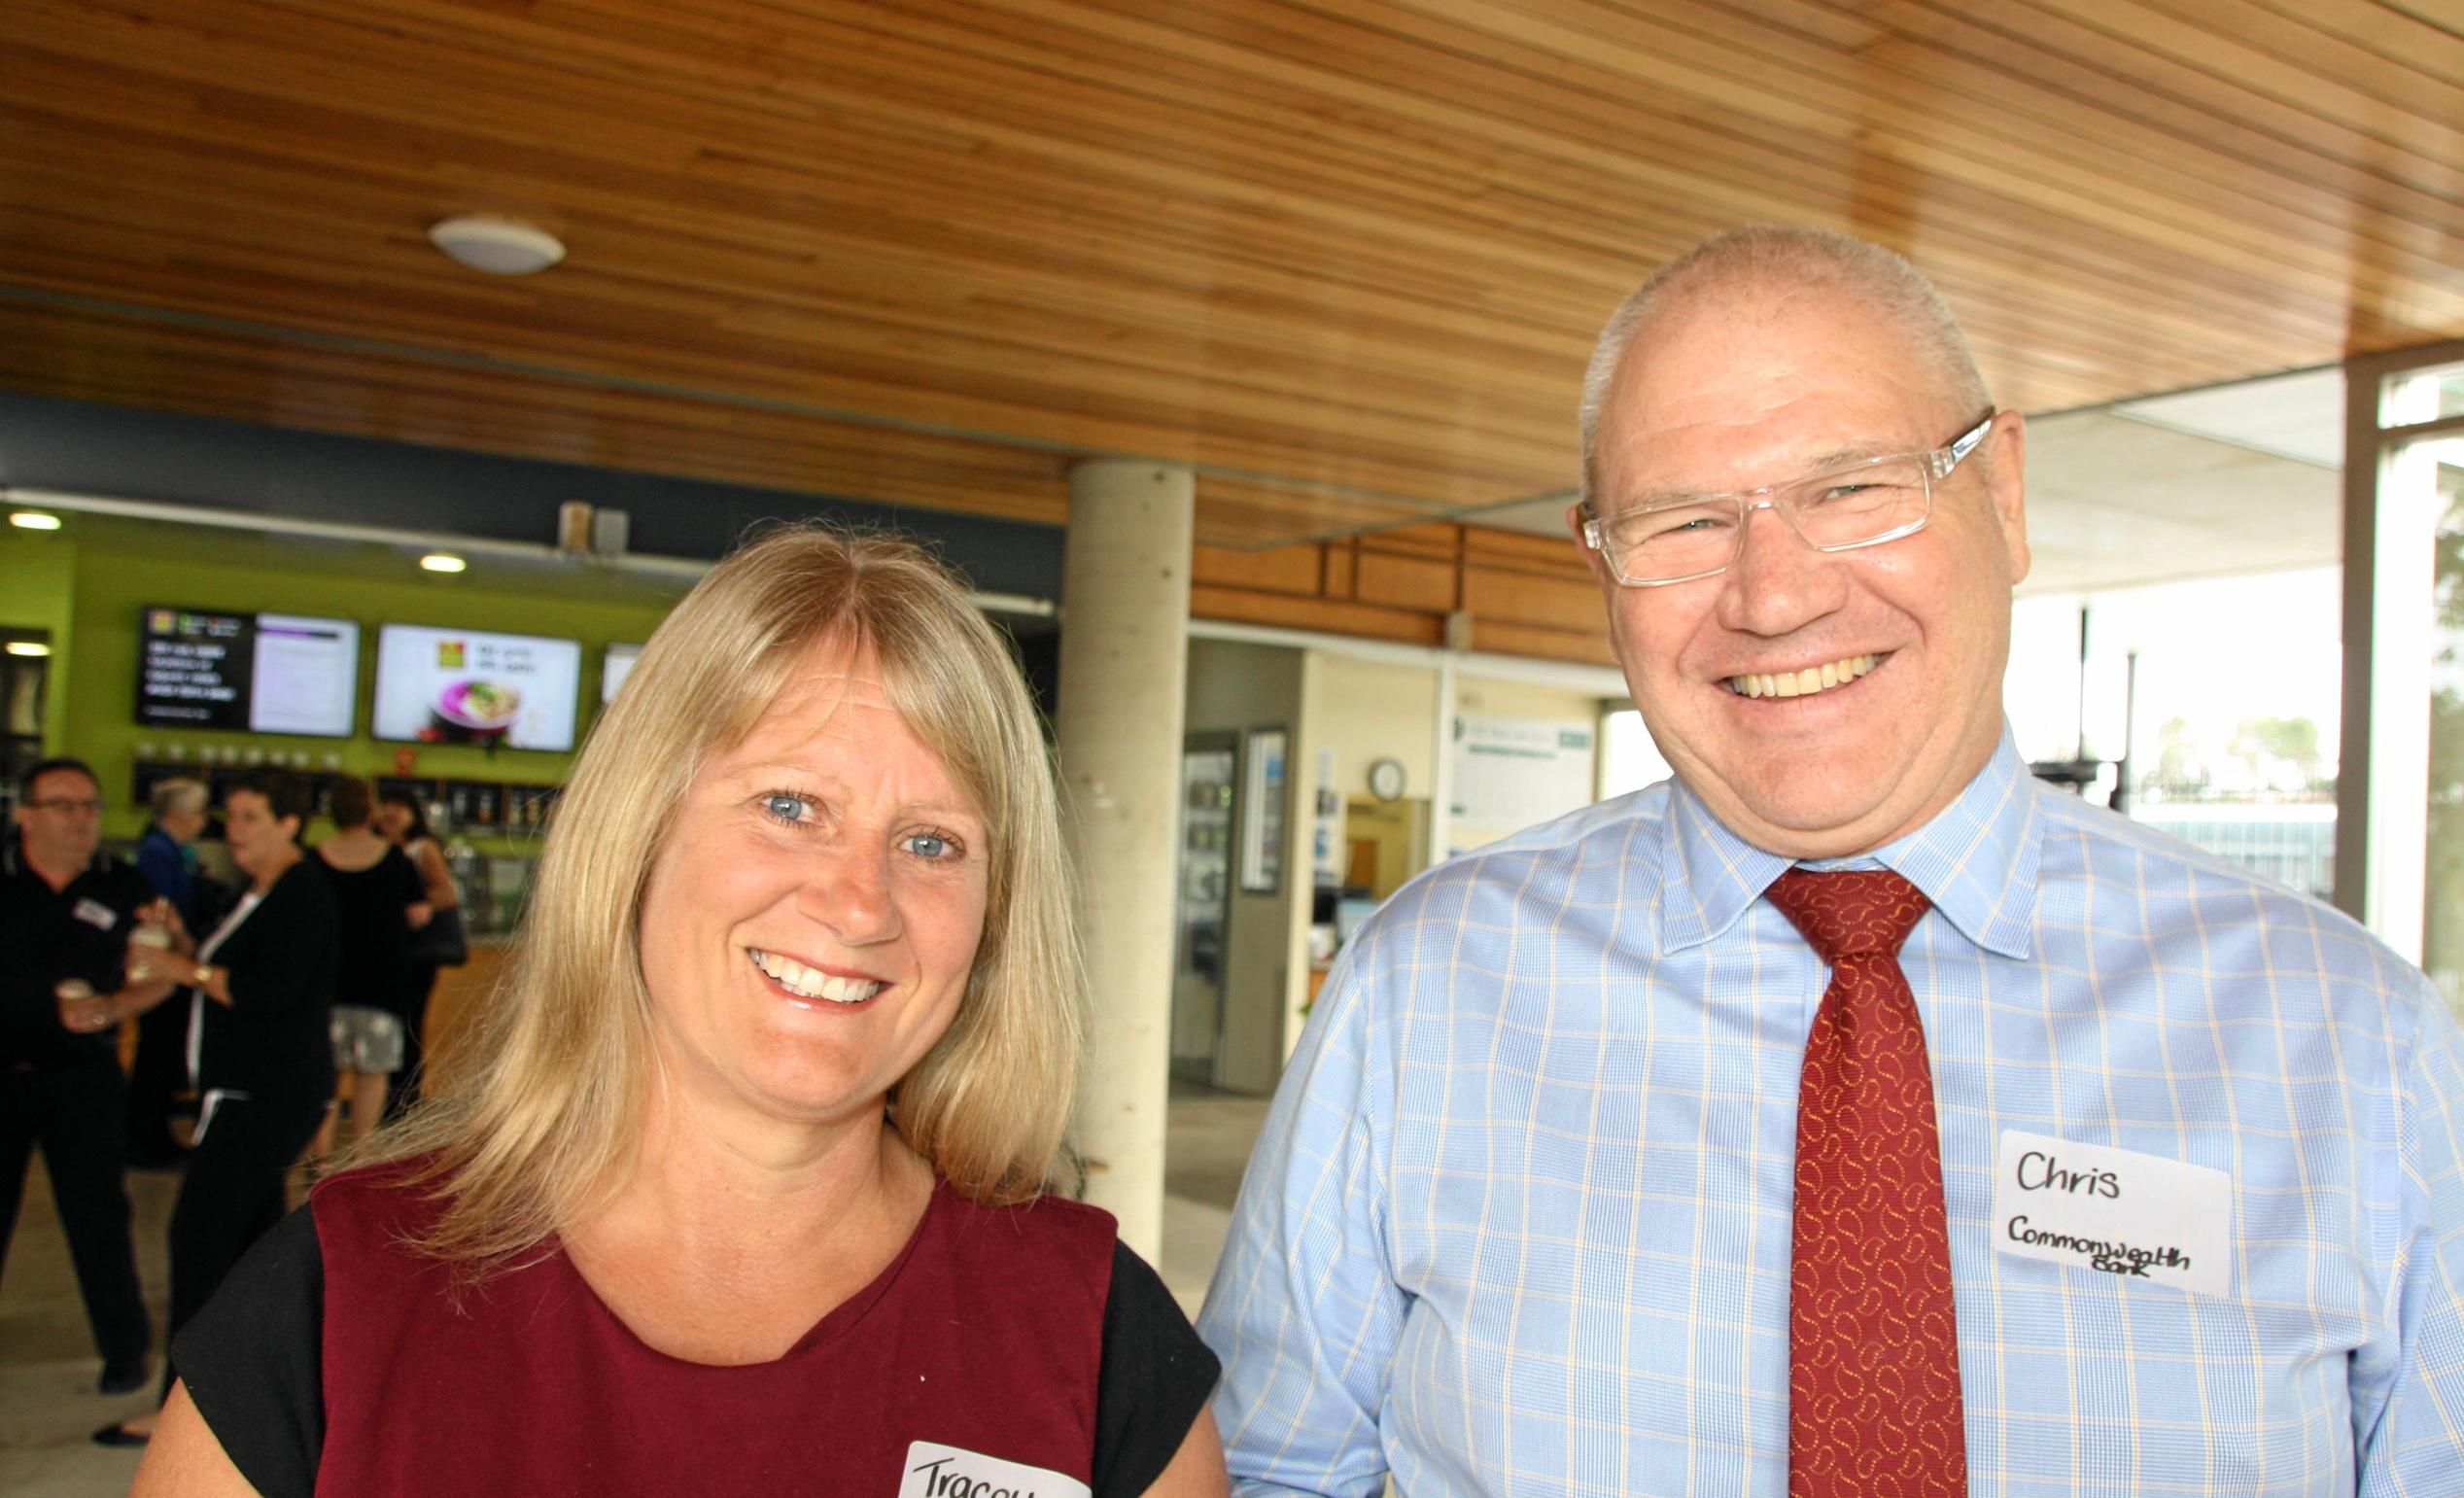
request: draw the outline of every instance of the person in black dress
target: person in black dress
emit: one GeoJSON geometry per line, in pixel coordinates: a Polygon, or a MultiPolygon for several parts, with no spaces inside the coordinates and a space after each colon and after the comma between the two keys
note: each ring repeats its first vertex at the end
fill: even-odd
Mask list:
{"type": "MultiPolygon", "coordinates": [[[[338,966],[337,915],[331,890],[296,842],[309,806],[305,786],[288,776],[245,778],[226,794],[225,819],[231,856],[251,882],[237,904],[190,956],[168,951],[153,958],[159,973],[182,987],[191,1005],[200,1116],[168,1231],[171,1284],[169,1329],[175,1339],[256,1239],[284,1215],[286,1176],[323,1119],[335,1084],[328,1027],[338,966]]],[[[156,1417],[150,1413],[95,1432],[99,1444],[123,1445],[146,1441],[156,1417]]]]}
{"type": "Polygon", "coordinates": [[[433,937],[440,930],[455,938],[443,944],[461,952],[460,890],[437,840],[432,832],[415,796],[399,788],[379,793],[373,828],[401,851],[421,877],[432,920],[415,938],[407,959],[403,1003],[403,1063],[390,1080],[386,1117],[397,1117],[417,1099],[422,1076],[427,1017],[440,966],[460,963],[461,956],[447,958],[441,965],[434,954],[433,937]]]}
{"type": "MultiPolygon", "coordinates": [[[[401,851],[371,829],[373,802],[366,783],[349,778],[333,783],[329,811],[335,830],[315,849],[314,860],[333,889],[339,918],[340,964],[330,1028],[335,1069],[349,1079],[352,1132],[355,1138],[372,1133],[385,1112],[390,1077],[404,1068],[409,953],[413,932],[432,917],[420,877],[401,851]]],[[[319,1131],[311,1152],[320,1162],[330,1154],[341,1111],[336,1108],[319,1131]]]]}

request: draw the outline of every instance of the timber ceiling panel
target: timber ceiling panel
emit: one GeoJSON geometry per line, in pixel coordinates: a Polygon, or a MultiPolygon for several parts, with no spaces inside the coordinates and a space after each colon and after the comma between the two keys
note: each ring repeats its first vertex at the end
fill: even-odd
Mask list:
{"type": "Polygon", "coordinates": [[[1571,411],[1592,333],[1648,266],[1708,231],[1766,219],[1842,226],[1903,249],[1945,287],[2004,403],[2056,410],[2464,334],[2464,8],[2454,0],[1401,0],[797,4],[728,0],[10,0],[0,36],[0,328],[12,340],[0,386],[1021,518],[1059,519],[1072,456],[1136,454],[1199,464],[1201,540],[1248,547],[1431,519],[1562,491],[1576,471],[1571,411]],[[563,267],[512,283],[463,272],[425,243],[426,224],[467,210],[533,218],[570,242],[563,267]]]}

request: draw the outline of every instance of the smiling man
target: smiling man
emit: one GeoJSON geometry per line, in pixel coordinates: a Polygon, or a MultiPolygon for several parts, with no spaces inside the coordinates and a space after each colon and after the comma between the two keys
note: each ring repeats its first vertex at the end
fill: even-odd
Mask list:
{"type": "Polygon", "coordinates": [[[1241,1491],[1444,1494],[2381,1494],[2464,1492],[2464,1036],[2427,980],[2327,908],[2030,780],[2002,720],[2011,589],[2028,572],[2022,419],[1993,408],[1957,325],[1929,284],[1889,251],[1829,232],[1750,228],[1704,243],[1656,274],[1609,322],[1583,394],[1585,497],[1569,518],[1605,597],[1615,654],[1675,780],[1447,862],[1398,893],[1348,948],[1286,1076],[1246,1181],[1200,1329],[1227,1363],[1215,1409],[1241,1491]]]}
{"type": "Polygon", "coordinates": [[[130,1202],[125,1190],[126,1091],[115,1045],[119,1023],[157,1004],[168,989],[128,968],[128,940],[156,892],[137,870],[99,850],[103,794],[92,770],[83,760],[52,757],[30,767],[19,782],[15,843],[0,844],[0,1264],[5,1264],[33,1151],[40,1148],[88,1319],[103,1364],[98,1388],[109,1395],[130,1392],[146,1383],[150,1329],[133,1250],[130,1202]]]}

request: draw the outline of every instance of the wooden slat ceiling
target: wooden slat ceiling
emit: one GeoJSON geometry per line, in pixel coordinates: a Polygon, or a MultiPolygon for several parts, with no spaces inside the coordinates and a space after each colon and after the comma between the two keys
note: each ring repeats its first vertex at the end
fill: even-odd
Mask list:
{"type": "Polygon", "coordinates": [[[2464,334],[2464,0],[1319,0],[758,3],[754,0],[8,0],[0,43],[0,387],[693,475],[889,503],[1058,521],[1072,456],[1133,453],[1200,466],[1200,540],[1247,548],[1479,510],[1565,488],[1577,469],[1571,414],[1599,321],[1648,266],[1708,231],[1769,219],[1843,226],[1909,252],[1959,306],[2002,401],[2041,412],[2464,334]],[[487,280],[448,263],[424,239],[431,221],[469,210],[527,217],[568,239],[566,264],[523,281],[487,280]]]}

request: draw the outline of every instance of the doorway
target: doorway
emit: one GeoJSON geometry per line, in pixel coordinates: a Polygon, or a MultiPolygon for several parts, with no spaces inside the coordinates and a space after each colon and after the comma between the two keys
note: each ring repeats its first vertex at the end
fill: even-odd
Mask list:
{"type": "Polygon", "coordinates": [[[1227,987],[1228,934],[1232,873],[1232,854],[1238,752],[1234,734],[1199,733],[1186,737],[1181,771],[1181,831],[1176,878],[1175,956],[1171,1017],[1171,1074],[1174,1080],[1209,1088],[1218,1086],[1227,987]]]}

